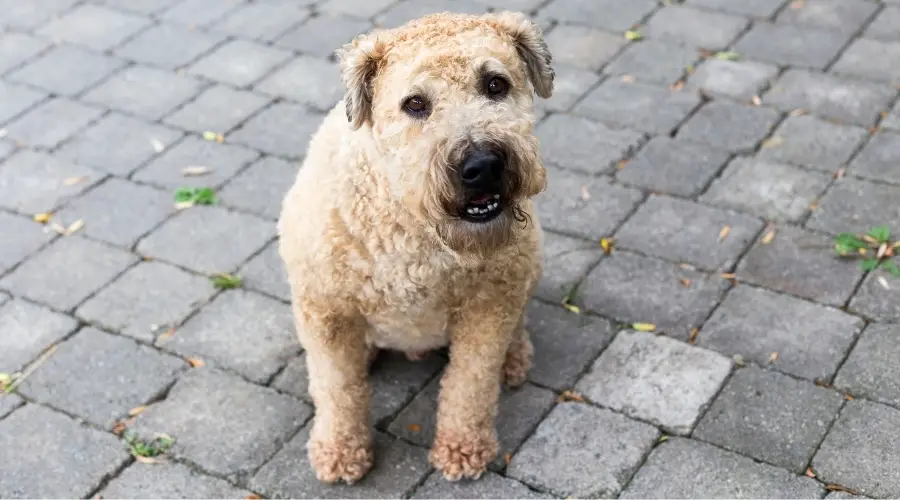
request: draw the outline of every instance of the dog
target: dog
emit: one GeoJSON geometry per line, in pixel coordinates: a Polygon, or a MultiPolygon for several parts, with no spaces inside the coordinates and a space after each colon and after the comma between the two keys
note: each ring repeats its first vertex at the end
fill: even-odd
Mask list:
{"type": "Polygon", "coordinates": [[[428,15],[396,28],[364,33],[336,51],[346,92],[310,139],[307,154],[283,203],[278,225],[279,253],[287,270],[298,337],[307,354],[309,391],[316,410],[306,450],[318,480],[326,483],[359,481],[373,465],[368,366],[378,349],[405,351],[411,359],[424,352],[449,346],[449,361],[441,380],[435,434],[428,460],[448,480],[477,479],[499,452],[495,424],[498,399],[503,383],[513,387],[523,384],[534,354],[524,323],[524,310],[541,276],[542,233],[531,199],[546,188],[546,175],[534,130],[533,94],[549,99],[555,82],[552,58],[539,27],[517,12],[475,15],[443,13],[428,15]]]}

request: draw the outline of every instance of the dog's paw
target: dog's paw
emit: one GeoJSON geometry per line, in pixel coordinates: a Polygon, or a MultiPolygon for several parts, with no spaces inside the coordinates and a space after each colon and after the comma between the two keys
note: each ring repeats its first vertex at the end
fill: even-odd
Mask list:
{"type": "Polygon", "coordinates": [[[430,455],[430,459],[433,466],[442,472],[444,479],[451,481],[457,481],[463,478],[478,479],[486,470],[488,463],[496,457],[498,452],[498,442],[492,430],[488,429],[483,431],[476,431],[464,433],[439,433],[435,439],[430,455]]]}
{"type": "Polygon", "coordinates": [[[533,348],[531,342],[526,340],[525,342],[514,342],[510,347],[507,353],[503,368],[504,381],[507,386],[515,388],[521,386],[526,380],[528,372],[531,367],[533,356],[533,348]]]}
{"type": "Polygon", "coordinates": [[[354,439],[347,439],[334,442],[326,442],[318,440],[310,440],[307,447],[310,462],[316,473],[317,479],[328,484],[342,480],[348,484],[352,484],[362,478],[371,468],[373,464],[373,454],[371,444],[354,439]]]}

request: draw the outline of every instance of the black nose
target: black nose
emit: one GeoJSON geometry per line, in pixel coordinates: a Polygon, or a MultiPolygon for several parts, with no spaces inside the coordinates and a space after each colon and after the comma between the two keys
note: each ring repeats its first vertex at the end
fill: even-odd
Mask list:
{"type": "Polygon", "coordinates": [[[504,165],[503,159],[497,154],[489,151],[477,151],[472,153],[464,160],[461,172],[461,178],[464,186],[472,188],[482,188],[491,186],[499,181],[503,171],[504,165]]]}

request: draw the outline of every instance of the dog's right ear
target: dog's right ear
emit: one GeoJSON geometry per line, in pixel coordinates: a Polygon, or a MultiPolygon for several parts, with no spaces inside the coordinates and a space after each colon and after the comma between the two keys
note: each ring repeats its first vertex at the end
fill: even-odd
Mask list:
{"type": "Polygon", "coordinates": [[[348,120],[355,131],[365,123],[371,123],[372,111],[372,80],[377,70],[385,51],[385,44],[373,35],[360,35],[351,42],[345,45],[335,53],[340,61],[342,79],[347,90],[345,98],[345,106],[348,120]]]}
{"type": "Polygon", "coordinates": [[[552,66],[552,56],[539,26],[528,19],[523,13],[517,12],[504,11],[490,15],[494,20],[498,29],[511,37],[521,58],[525,63],[529,78],[536,93],[539,97],[547,99],[551,97],[554,89],[555,72],[552,66]]]}

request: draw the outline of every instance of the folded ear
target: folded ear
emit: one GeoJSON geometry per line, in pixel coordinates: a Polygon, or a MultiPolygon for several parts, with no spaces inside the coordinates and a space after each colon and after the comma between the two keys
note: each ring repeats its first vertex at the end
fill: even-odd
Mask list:
{"type": "Polygon", "coordinates": [[[528,19],[524,14],[506,11],[498,13],[492,15],[498,29],[512,37],[520,56],[527,68],[528,76],[537,95],[542,98],[550,98],[553,92],[555,73],[551,65],[552,56],[545,41],[540,27],[528,19]]]}
{"type": "Polygon", "coordinates": [[[348,120],[354,130],[359,128],[365,123],[371,123],[372,109],[372,82],[385,51],[384,43],[378,40],[376,35],[361,35],[335,52],[340,62],[342,79],[347,90],[345,97],[345,106],[348,120]]]}

